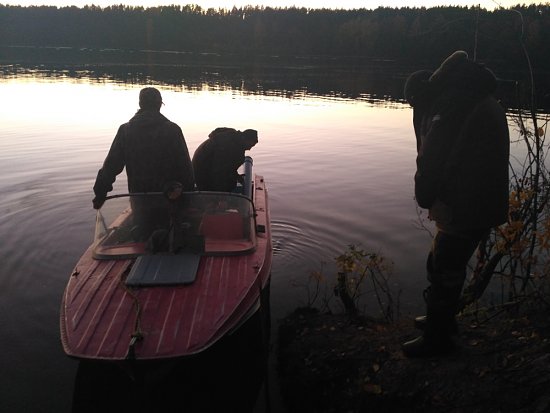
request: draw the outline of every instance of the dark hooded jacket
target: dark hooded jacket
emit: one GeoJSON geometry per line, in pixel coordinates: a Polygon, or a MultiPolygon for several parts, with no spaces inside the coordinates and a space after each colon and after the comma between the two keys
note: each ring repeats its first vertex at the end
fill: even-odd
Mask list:
{"type": "Polygon", "coordinates": [[[128,189],[130,193],[143,192],[156,192],[163,191],[166,184],[172,181],[180,182],[185,190],[190,191],[194,189],[194,181],[192,165],[185,140],[180,127],[155,110],[146,110],[140,109],[130,121],[120,126],[102,167],[99,171],[93,188],[97,197],[102,198],[111,190],[116,177],[125,167],[128,179],[128,189]]]}
{"type": "Polygon", "coordinates": [[[238,169],[243,163],[245,159],[245,152],[248,148],[243,140],[243,132],[230,128],[223,127],[216,129],[210,133],[207,140],[202,143],[196,150],[193,156],[192,162],[197,186],[197,189],[203,191],[213,191],[230,192],[234,190],[239,179],[238,169]]]}
{"type": "Polygon", "coordinates": [[[430,215],[440,229],[452,232],[487,229],[507,222],[509,185],[508,167],[509,155],[509,133],[505,111],[492,95],[496,87],[496,78],[488,69],[468,59],[464,52],[454,52],[429,79],[430,87],[434,97],[422,123],[421,142],[417,160],[417,171],[415,175],[415,196],[420,207],[430,209],[430,215]]]}

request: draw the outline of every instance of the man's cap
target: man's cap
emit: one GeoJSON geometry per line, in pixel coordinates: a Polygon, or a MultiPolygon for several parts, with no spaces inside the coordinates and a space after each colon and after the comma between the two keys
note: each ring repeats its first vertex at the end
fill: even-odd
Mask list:
{"type": "Polygon", "coordinates": [[[141,109],[159,109],[162,104],[162,98],[159,90],[153,87],[146,87],[141,90],[139,96],[139,105],[141,109]]]}

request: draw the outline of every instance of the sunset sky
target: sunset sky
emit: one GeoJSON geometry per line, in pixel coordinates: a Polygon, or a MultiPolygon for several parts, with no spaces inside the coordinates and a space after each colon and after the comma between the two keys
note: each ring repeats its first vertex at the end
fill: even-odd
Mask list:
{"type": "Polygon", "coordinates": [[[103,7],[120,4],[149,7],[161,5],[177,4],[181,5],[190,4],[197,4],[204,8],[224,8],[229,9],[234,6],[241,7],[248,5],[254,5],[276,7],[293,7],[344,9],[354,9],[361,8],[374,9],[378,7],[427,7],[452,5],[461,6],[474,6],[479,5],[484,8],[491,9],[502,7],[508,8],[517,4],[537,4],[546,3],[542,1],[500,0],[478,0],[474,1],[460,0],[429,0],[425,1],[417,0],[295,0],[193,0],[186,1],[166,0],[111,1],[106,0],[9,0],[0,2],[4,4],[25,6],[36,5],[69,6],[73,5],[79,7],[92,4],[103,7]]]}

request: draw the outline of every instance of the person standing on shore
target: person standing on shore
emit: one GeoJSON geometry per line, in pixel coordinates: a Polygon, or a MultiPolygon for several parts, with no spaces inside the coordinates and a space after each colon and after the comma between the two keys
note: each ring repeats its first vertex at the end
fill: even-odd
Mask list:
{"type": "Polygon", "coordinates": [[[419,206],[429,210],[429,218],[435,221],[437,231],[427,261],[427,276],[430,286],[424,291],[427,309],[423,334],[415,339],[403,344],[402,349],[407,358],[448,354],[455,348],[452,336],[456,329],[455,315],[458,309],[460,296],[466,276],[467,263],[483,239],[488,236],[491,229],[506,222],[508,218],[509,178],[508,173],[509,149],[509,134],[505,111],[493,95],[496,88],[496,78],[488,69],[470,60],[465,52],[457,51],[447,58],[433,74],[416,72],[408,79],[405,89],[406,98],[413,107],[415,132],[417,139],[417,169],[415,175],[415,197],[419,206]]]}

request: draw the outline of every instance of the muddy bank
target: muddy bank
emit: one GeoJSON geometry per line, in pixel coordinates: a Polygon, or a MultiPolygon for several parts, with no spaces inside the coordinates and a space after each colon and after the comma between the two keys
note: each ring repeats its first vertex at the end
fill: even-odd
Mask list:
{"type": "Polygon", "coordinates": [[[365,318],[350,318],[344,315],[321,314],[311,309],[299,309],[281,321],[279,330],[278,361],[281,391],[289,412],[343,413],[362,412],[485,412],[550,412],[550,322],[547,310],[512,316],[506,313],[494,314],[483,322],[472,317],[459,319],[458,350],[450,356],[424,359],[406,359],[400,349],[401,343],[415,337],[419,332],[414,329],[412,320],[403,320],[390,325],[365,318]]]}

